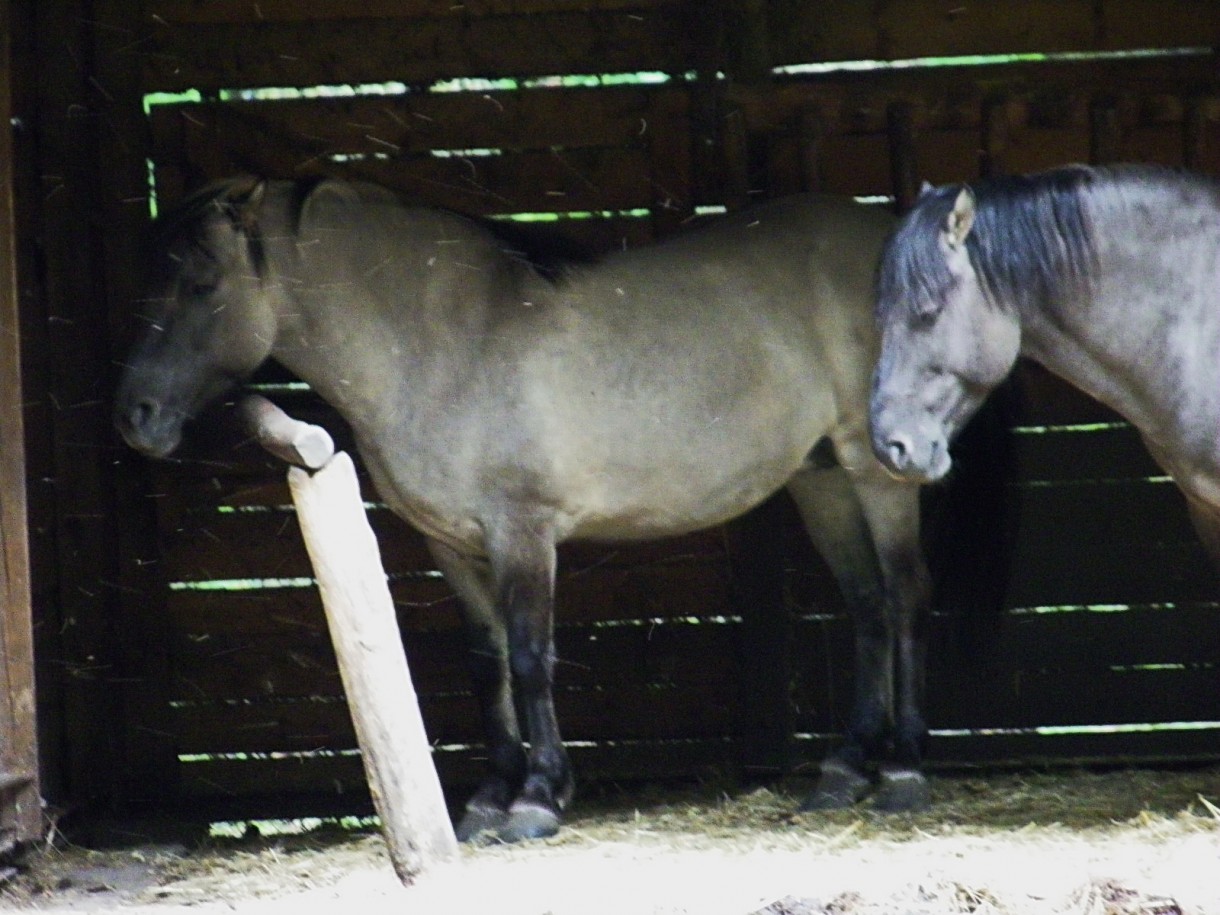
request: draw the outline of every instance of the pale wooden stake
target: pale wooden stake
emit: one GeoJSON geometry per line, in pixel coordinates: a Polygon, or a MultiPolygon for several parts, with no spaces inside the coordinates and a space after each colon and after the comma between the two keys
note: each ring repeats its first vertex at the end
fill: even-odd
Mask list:
{"type": "MultiPolygon", "coordinates": [[[[409,671],[376,538],[368,522],[351,456],[340,451],[313,472],[293,466],[287,476],[321,595],[371,793],[396,875],[407,886],[434,864],[456,856],[457,844],[437,775],[409,671]]],[[[330,439],[321,428],[293,420],[264,398],[250,398],[240,406],[243,417],[259,441],[273,453],[297,463],[317,463],[330,439]]]]}

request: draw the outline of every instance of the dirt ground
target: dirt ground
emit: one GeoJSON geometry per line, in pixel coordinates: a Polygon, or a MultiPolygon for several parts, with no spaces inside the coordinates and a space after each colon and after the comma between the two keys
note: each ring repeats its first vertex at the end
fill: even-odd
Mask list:
{"type": "Polygon", "coordinates": [[[520,846],[464,848],[458,861],[438,868],[408,889],[397,882],[378,834],[320,830],[305,836],[169,843],[135,831],[126,847],[101,852],[59,842],[37,852],[0,887],[0,911],[163,915],[171,907],[190,907],[195,913],[232,912],[273,915],[323,910],[349,915],[475,915],[678,915],[940,915],[945,912],[984,915],[1220,915],[1220,768],[1182,770],[945,775],[934,778],[932,809],[916,815],[879,815],[866,808],[834,814],[792,814],[807,784],[794,781],[778,788],[723,792],[708,787],[678,791],[634,790],[579,802],[560,837],[520,846]]]}

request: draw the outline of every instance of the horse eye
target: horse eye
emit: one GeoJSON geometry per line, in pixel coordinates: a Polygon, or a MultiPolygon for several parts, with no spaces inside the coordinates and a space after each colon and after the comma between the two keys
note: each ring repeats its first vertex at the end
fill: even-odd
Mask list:
{"type": "Polygon", "coordinates": [[[203,298],[209,296],[215,292],[217,288],[217,284],[213,281],[207,280],[194,280],[185,283],[185,290],[188,296],[195,298],[203,298]]]}

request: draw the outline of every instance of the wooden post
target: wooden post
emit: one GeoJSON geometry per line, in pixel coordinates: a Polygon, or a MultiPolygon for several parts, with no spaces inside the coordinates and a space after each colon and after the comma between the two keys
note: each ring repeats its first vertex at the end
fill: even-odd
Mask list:
{"type": "Polygon", "coordinates": [[[914,203],[918,196],[919,187],[915,132],[914,107],[907,101],[893,101],[887,107],[887,128],[891,165],[891,176],[895,197],[895,211],[900,214],[905,213],[914,203]]]}
{"type": "Polygon", "coordinates": [[[371,793],[394,868],[402,883],[409,885],[432,865],[457,855],[457,843],[440,786],[410,675],[377,542],[365,513],[353,462],[344,451],[331,457],[320,441],[330,439],[322,429],[292,419],[263,398],[249,398],[240,405],[244,419],[262,444],[278,456],[298,462],[294,454],[305,453],[305,463],[321,466],[313,472],[294,465],[287,474],[303,535],[320,590],[371,793]]]}
{"type": "Polygon", "coordinates": [[[1111,97],[1102,97],[1095,100],[1089,109],[1090,132],[1090,163],[1097,165],[1107,164],[1119,161],[1123,158],[1123,134],[1117,100],[1111,97]]]}
{"type": "MultiPolygon", "coordinates": [[[[0,33],[0,122],[5,126],[0,139],[0,391],[4,392],[0,404],[3,432],[0,436],[0,853],[41,838],[42,816],[38,775],[39,766],[35,706],[35,679],[27,506],[19,294],[16,270],[16,223],[14,193],[13,146],[10,122],[12,113],[10,40],[6,29],[0,33]]],[[[10,23],[13,15],[7,0],[0,0],[0,22],[10,23]]]]}

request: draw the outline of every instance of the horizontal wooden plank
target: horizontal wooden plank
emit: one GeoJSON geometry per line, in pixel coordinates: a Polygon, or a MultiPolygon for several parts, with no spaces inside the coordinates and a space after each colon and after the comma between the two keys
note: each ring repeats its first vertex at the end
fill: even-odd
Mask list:
{"type": "Polygon", "coordinates": [[[140,47],[146,91],[213,90],[223,88],[360,84],[394,81],[415,84],[450,78],[646,71],[682,72],[693,65],[693,47],[686,12],[678,6],[639,10],[616,10],[473,18],[382,19],[372,18],[330,20],[322,28],[312,21],[192,23],[154,23],[140,47]]]}
{"type": "Polygon", "coordinates": [[[828,3],[783,5],[783,22],[773,24],[769,33],[772,64],[833,60],[894,59],[1031,52],[1095,51],[1213,45],[1220,39],[1220,12],[1206,0],[1191,0],[1174,4],[1172,14],[1148,0],[1003,0],[982,5],[946,5],[917,0],[898,0],[880,5],[859,4],[850,0],[834,0],[828,3]]]}
{"type": "Polygon", "coordinates": [[[1054,426],[1122,422],[1123,418],[1112,410],[1030,360],[1021,359],[1008,383],[1015,424],[1031,426],[1054,426]]]}
{"type": "Polygon", "coordinates": [[[1007,682],[985,678],[966,689],[929,691],[928,718],[931,727],[1006,729],[1054,728],[1107,725],[1126,725],[1215,719],[1213,698],[1220,689],[1220,667],[1127,672],[1108,670],[1086,670],[1024,671],[1007,682]]]}
{"type": "MultiPolygon", "coordinates": [[[[241,634],[232,636],[186,637],[172,646],[173,697],[188,701],[282,698],[335,697],[342,693],[328,634],[323,630],[304,630],[291,640],[282,635],[241,634]]],[[[557,655],[556,682],[561,687],[599,688],[624,683],[669,685],[701,682],[711,670],[728,671],[734,667],[735,625],[709,622],[700,624],[658,624],[603,627],[560,627],[556,634],[557,655]]],[[[466,643],[459,629],[427,633],[407,633],[404,639],[414,684],[421,695],[467,691],[466,643]]]]}
{"type": "MultiPolygon", "coordinates": [[[[165,525],[160,573],[169,582],[198,582],[216,580],[312,577],[312,568],[300,534],[295,511],[287,506],[253,506],[241,511],[219,511],[211,505],[177,512],[173,527],[165,525]]],[[[716,528],[687,535],[637,543],[607,544],[575,542],[562,544],[559,549],[561,579],[591,569],[620,569],[659,564],[672,565],[723,559],[725,552],[722,532],[716,528]]],[[[436,569],[423,537],[382,506],[375,504],[366,514],[377,539],[386,572],[392,576],[436,569]]]]}
{"type": "MultiPolygon", "coordinates": [[[[564,739],[596,741],[724,738],[732,735],[736,695],[729,680],[701,680],[678,687],[625,684],[610,690],[560,689],[555,692],[555,706],[564,739]]],[[[214,703],[192,705],[174,715],[174,742],[180,753],[201,754],[343,750],[358,746],[345,702],[305,702],[225,706],[214,703]]],[[[421,696],[420,705],[428,737],[434,744],[479,743],[484,739],[478,705],[472,695],[421,696]]]]}
{"type": "Polygon", "coordinates": [[[191,137],[186,156],[194,173],[214,177],[245,173],[288,179],[323,176],[372,181],[420,204],[439,206],[470,215],[494,215],[523,213],[627,211],[651,206],[655,197],[646,153],[640,149],[573,150],[527,153],[455,155],[451,157],[413,156],[408,158],[334,161],[336,153],[314,154],[301,147],[272,142],[257,143],[258,134],[242,134],[236,143],[224,136],[191,137]]]}
{"type": "Polygon", "coordinates": [[[1220,603],[1176,606],[1103,607],[1055,612],[1009,613],[996,647],[996,656],[986,660],[987,666],[1007,666],[1015,670],[1065,669],[1071,667],[1088,670],[1145,665],[1220,665],[1220,603]]]}
{"type": "Polygon", "coordinates": [[[1121,482],[1112,484],[1029,487],[1022,489],[1015,515],[1019,529],[1009,568],[1009,606],[1182,602],[1214,599],[1217,592],[1215,574],[1196,538],[1185,511],[1181,495],[1171,483],[1121,482]]]}
{"type": "Polygon", "coordinates": [[[680,0],[371,0],[355,5],[345,0],[151,0],[143,4],[145,18],[154,23],[186,24],[193,23],[247,23],[297,21],[325,24],[329,19],[378,18],[382,19],[442,17],[463,19],[484,16],[615,9],[639,10],[676,4],[680,0]]]}
{"type": "Polygon", "coordinates": [[[1135,481],[1164,477],[1164,472],[1149,455],[1137,430],[1127,425],[1097,424],[1083,424],[1073,427],[1026,427],[1027,431],[1015,434],[1011,440],[1013,467],[1012,483],[1019,486],[1052,483],[1076,483],[1129,480],[1135,481]]]}
{"type": "MultiPolygon", "coordinates": [[[[1216,57],[1207,54],[1196,57],[1038,63],[1006,63],[977,67],[937,67],[885,70],[849,70],[785,79],[773,84],[729,84],[725,89],[726,102],[742,112],[750,134],[798,135],[802,116],[813,117],[825,134],[885,133],[890,104],[906,103],[917,142],[923,132],[970,130],[982,131],[985,107],[1003,101],[999,116],[1006,127],[1019,132],[1069,128],[1087,132],[1093,107],[1100,99],[1119,106],[1124,124],[1181,124],[1189,107],[1184,103],[1200,95],[1200,86],[1208,86],[1216,57]],[[1180,100],[1166,105],[1165,99],[1180,100]]],[[[1214,101],[1215,93],[1202,92],[1199,113],[1206,122],[1220,116],[1214,101]]]]}
{"type": "MultiPolygon", "coordinates": [[[[609,551],[605,565],[561,565],[556,588],[556,615],[559,626],[626,621],[725,617],[733,612],[728,566],[722,558],[682,554],[634,565],[615,566],[614,551],[609,551]]],[[[322,624],[321,598],[314,587],[301,587],[295,579],[264,579],[259,576],[241,584],[204,589],[184,588],[172,590],[165,597],[166,617],[177,630],[194,639],[241,634],[291,637],[294,633],[320,631],[322,624]]],[[[458,604],[447,583],[437,575],[411,575],[390,580],[390,589],[402,628],[413,632],[453,628],[457,623],[458,604]]]]}
{"type": "Polygon", "coordinates": [[[504,149],[512,151],[642,146],[648,138],[649,119],[680,107],[686,90],[661,86],[441,93],[411,93],[404,95],[189,103],[155,106],[150,117],[156,162],[173,162],[184,150],[217,146],[239,151],[269,144],[298,152],[302,161],[337,154],[402,156],[440,150],[504,149]]]}
{"type": "MultiPolygon", "coordinates": [[[[279,816],[288,803],[309,804],[302,796],[312,794],[320,809],[334,809],[335,792],[351,795],[357,803],[367,795],[360,757],[353,755],[306,758],[263,755],[244,759],[224,758],[182,764],[179,775],[180,792],[195,817],[207,809],[214,817],[223,809],[227,815],[256,816],[260,809],[279,816]]],[[[677,741],[610,742],[574,745],[567,748],[579,780],[586,785],[599,780],[610,782],[706,777],[714,771],[724,772],[733,766],[733,750],[728,740],[685,740],[677,741]]],[[[481,747],[434,751],[434,759],[443,785],[457,808],[466,801],[465,793],[486,773],[486,761],[481,747]]],[[[308,812],[308,806],[297,806],[298,816],[308,812]]],[[[133,786],[137,800],[141,786],[133,786]]]]}
{"type": "MultiPolygon", "coordinates": [[[[982,729],[1190,720],[1215,717],[1213,695],[1220,685],[1220,606],[1209,604],[1172,608],[1139,606],[1126,612],[1000,613],[985,626],[974,620],[938,615],[929,620],[926,700],[931,727],[982,729]]],[[[853,640],[851,623],[845,618],[802,620],[795,627],[792,643],[792,699],[800,730],[842,730],[853,705],[853,640]]]]}
{"type": "MultiPolygon", "coordinates": [[[[1003,732],[938,735],[933,733],[927,744],[927,762],[930,769],[980,765],[1109,765],[1213,761],[1220,757],[1220,729],[1203,728],[1196,730],[1171,729],[1130,732],[1007,733],[1003,732]]],[[[810,749],[815,753],[821,746],[816,744],[810,749]]]]}
{"type": "MultiPolygon", "coordinates": [[[[204,760],[183,765],[179,776],[183,818],[205,821],[266,816],[307,815],[359,809],[371,811],[359,757],[346,755],[338,757],[299,758],[294,756],[204,760]]],[[[1060,765],[1213,761],[1220,757],[1220,730],[1205,729],[1115,733],[1038,734],[1034,733],[933,734],[927,743],[928,767],[933,771],[980,765],[1060,765]]],[[[735,772],[736,752],[731,740],[586,743],[568,747],[579,783],[587,789],[598,782],[618,784],[673,778],[705,778],[711,773],[735,772]]],[[[433,756],[454,810],[459,810],[469,790],[484,775],[486,764],[481,748],[438,750],[433,756]]],[[[794,745],[794,758],[799,772],[811,772],[839,739],[806,733],[794,745]]],[[[131,796],[138,801],[144,786],[135,785],[131,796]]]]}
{"type": "MultiPolygon", "coordinates": [[[[907,0],[877,8],[842,1],[812,5],[787,4],[770,12],[773,17],[783,16],[769,30],[771,63],[1029,52],[1105,50],[1213,44],[1220,30],[1214,9],[1204,0],[1176,3],[1173,15],[1149,15],[1148,0],[1112,0],[1099,4],[1083,0],[1028,2],[1013,0],[989,4],[985,12],[964,6],[945,10],[920,0],[907,0]]],[[[331,0],[306,4],[297,0],[208,0],[156,0],[145,5],[145,15],[154,25],[247,24],[299,21],[327,29],[334,20],[370,18],[383,20],[445,18],[467,20],[485,17],[619,9],[639,14],[658,7],[677,5],[675,0],[418,0],[404,3],[376,0],[356,6],[331,0]]]]}

